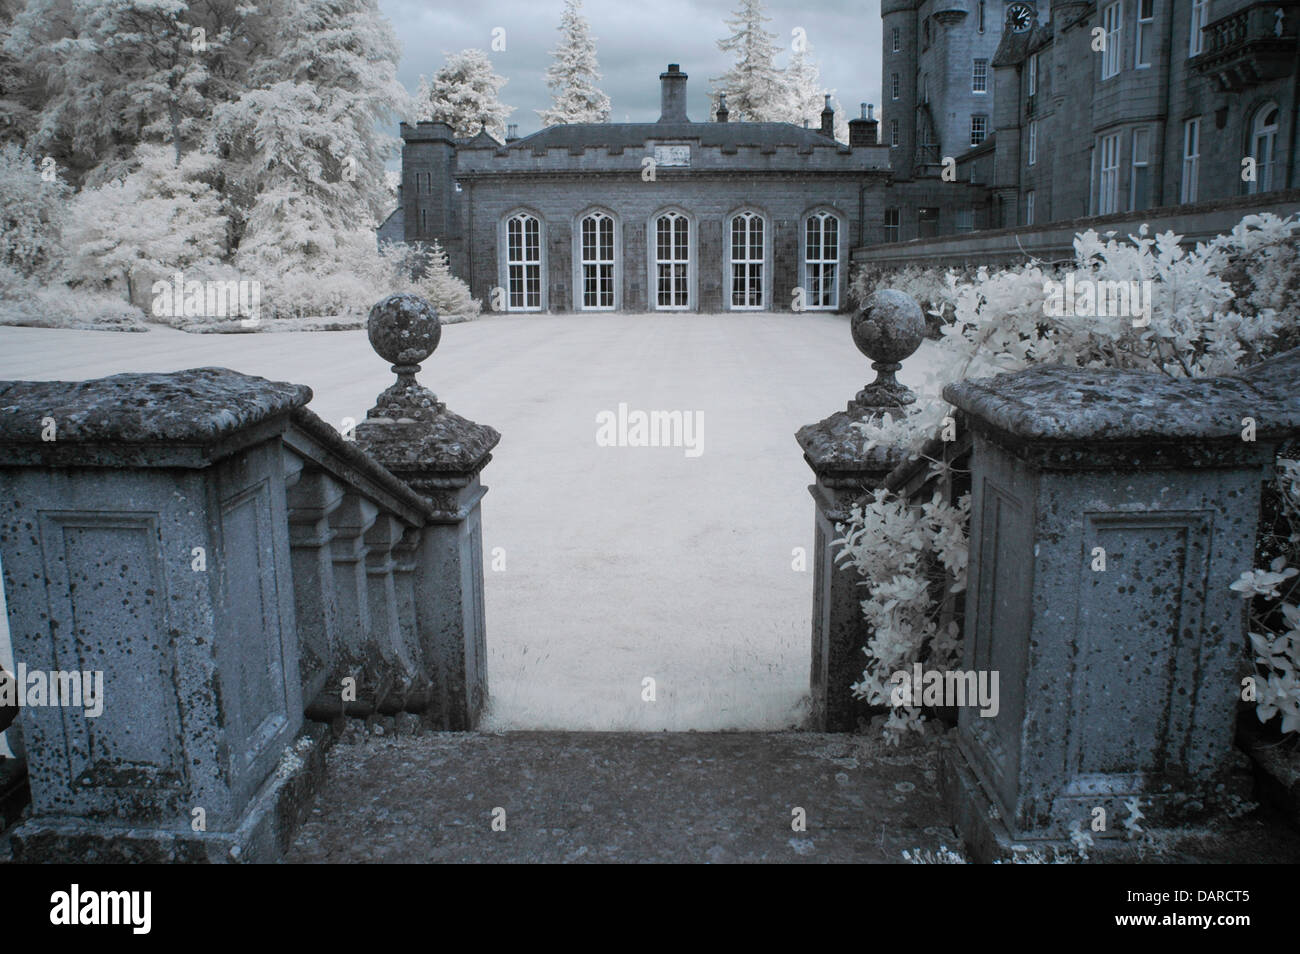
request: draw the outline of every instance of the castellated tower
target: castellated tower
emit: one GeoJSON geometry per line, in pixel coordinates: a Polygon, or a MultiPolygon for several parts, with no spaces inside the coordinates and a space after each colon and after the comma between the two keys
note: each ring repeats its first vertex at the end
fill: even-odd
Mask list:
{"type": "Polygon", "coordinates": [[[463,239],[459,219],[459,205],[454,176],[456,165],[457,145],[451,126],[440,122],[419,122],[414,124],[401,123],[400,130],[403,142],[401,193],[404,239],[408,243],[427,243],[437,239],[447,253],[453,274],[462,274],[464,259],[463,239]]]}
{"type": "Polygon", "coordinates": [[[883,28],[882,83],[882,100],[880,142],[890,147],[890,164],[896,179],[911,178],[915,163],[915,131],[918,36],[917,31],[918,24],[917,9],[921,0],[881,0],[883,28]]]}
{"type": "Polygon", "coordinates": [[[994,130],[994,81],[992,61],[1001,39],[1007,0],[882,0],[883,41],[882,72],[884,111],[881,142],[891,146],[891,165],[899,179],[939,176],[944,156],[958,157],[988,137],[994,130]]]}

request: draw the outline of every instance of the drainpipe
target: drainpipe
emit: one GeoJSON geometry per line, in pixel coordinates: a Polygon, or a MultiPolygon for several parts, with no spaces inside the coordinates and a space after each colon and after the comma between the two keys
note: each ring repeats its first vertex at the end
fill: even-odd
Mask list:
{"type": "MultiPolygon", "coordinates": [[[[1298,46],[1296,58],[1294,66],[1291,116],[1287,157],[1285,186],[1288,190],[1294,187],[1296,170],[1295,151],[1297,139],[1297,124],[1300,120],[1300,46],[1298,46]]],[[[1300,43],[1300,37],[1296,42],[1300,43]]]]}
{"type": "Polygon", "coordinates": [[[1162,95],[1160,135],[1160,150],[1161,160],[1158,167],[1158,181],[1156,185],[1155,207],[1166,205],[1165,188],[1168,153],[1167,146],[1171,118],[1169,114],[1174,56],[1173,42],[1174,10],[1172,4],[1166,4],[1168,11],[1165,41],[1165,72],[1162,95]]]}

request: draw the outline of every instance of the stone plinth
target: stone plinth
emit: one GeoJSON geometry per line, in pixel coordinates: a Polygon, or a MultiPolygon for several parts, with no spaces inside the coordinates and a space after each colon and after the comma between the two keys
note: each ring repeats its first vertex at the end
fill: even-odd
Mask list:
{"type": "Polygon", "coordinates": [[[159,375],[121,375],[85,383],[0,382],[0,540],[15,660],[30,672],[88,673],[87,685],[102,677],[102,712],[71,705],[30,705],[21,709],[32,794],[31,815],[13,834],[19,860],[242,860],[275,858],[287,837],[285,806],[312,763],[313,741],[291,750],[303,722],[280,439],[291,411],[309,401],[310,390],[213,368],[159,375]]]}
{"type": "Polygon", "coordinates": [[[1233,737],[1245,641],[1245,605],[1228,586],[1253,564],[1262,483],[1280,441],[1300,432],[1300,404],[1293,395],[1300,359],[1293,351],[1282,385],[1262,375],[1184,381],[1133,372],[1049,367],[947,386],[943,396],[966,413],[974,434],[970,565],[963,668],[998,671],[1002,698],[997,716],[983,717],[970,707],[960,710],[955,746],[946,755],[941,781],[959,828],[978,859],[1004,854],[1014,842],[1065,840],[1077,825],[1096,839],[1124,832],[1128,801],[1137,797],[1148,828],[1194,816],[1224,791],[1233,737]],[[1090,830],[1096,808],[1106,812],[1107,831],[1090,830]],[[1243,418],[1255,420],[1255,440],[1243,440],[1243,418]]]}
{"type": "Polygon", "coordinates": [[[893,376],[921,343],[925,322],[920,308],[910,297],[891,289],[877,292],[851,321],[852,338],[859,349],[872,360],[878,377],[847,403],[846,409],[799,430],[795,436],[817,481],[808,488],[815,502],[814,580],[811,675],[812,727],[821,731],[851,731],[869,710],[865,703],[855,699],[850,687],[860,680],[866,662],[862,652],[870,634],[860,604],[867,597],[856,569],[836,564],[836,524],[846,520],[854,504],[882,485],[886,475],[906,458],[901,449],[879,446],[864,451],[865,437],[854,425],[887,413],[897,418],[916,397],[893,376]]]}
{"type": "Polygon", "coordinates": [[[480,501],[486,490],[479,478],[501,436],[497,431],[454,414],[414,378],[420,363],[436,350],[441,334],[436,310],[424,300],[411,295],[393,295],[375,305],[368,321],[369,338],[378,355],[392,362],[398,381],[380,395],[357,430],[357,441],[366,453],[428,501],[432,511],[421,538],[412,550],[418,636],[436,671],[436,722],[446,729],[473,729],[487,699],[486,644],[480,501]]]}

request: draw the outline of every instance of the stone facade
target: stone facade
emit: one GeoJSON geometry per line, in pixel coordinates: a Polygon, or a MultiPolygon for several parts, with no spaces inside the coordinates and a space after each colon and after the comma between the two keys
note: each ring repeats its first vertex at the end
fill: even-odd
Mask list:
{"type": "Polygon", "coordinates": [[[1059,3],[1024,33],[1007,33],[996,55],[996,171],[991,184],[997,196],[996,222],[1010,226],[1222,199],[1295,187],[1295,62],[1299,6],[1234,0],[1153,2],[1149,0],[1121,0],[1117,3],[1059,3]],[[1101,27],[1111,48],[1096,51],[1093,32],[1101,27]],[[1243,178],[1243,160],[1254,159],[1254,181],[1243,178]]]}
{"type": "Polygon", "coordinates": [[[657,123],[581,124],[552,127],[501,144],[485,133],[458,142],[443,123],[403,124],[402,207],[381,229],[380,240],[401,234],[410,244],[438,239],[447,251],[453,271],[469,283],[472,293],[496,310],[546,312],[588,310],[837,310],[846,306],[848,253],[851,246],[883,242],[883,187],[889,179],[887,148],[877,144],[876,123],[866,110],[850,123],[850,144],[833,139],[833,114],[827,109],[813,129],[786,123],[729,123],[724,109],[715,122],[691,123],[685,112],[685,75],[674,63],[661,76],[664,111],[657,123]]]}

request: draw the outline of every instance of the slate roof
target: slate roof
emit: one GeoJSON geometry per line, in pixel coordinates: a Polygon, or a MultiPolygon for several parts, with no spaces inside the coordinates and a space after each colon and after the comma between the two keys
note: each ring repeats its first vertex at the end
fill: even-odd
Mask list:
{"type": "MultiPolygon", "coordinates": [[[[592,148],[606,147],[642,148],[647,140],[698,140],[702,147],[780,146],[837,148],[843,144],[822,135],[818,129],[777,122],[750,123],[746,122],[726,123],[709,122],[664,123],[634,123],[572,124],[551,126],[509,143],[507,149],[592,148]]],[[[494,139],[480,144],[481,135],[467,144],[464,148],[484,148],[496,144],[494,139]]]]}

